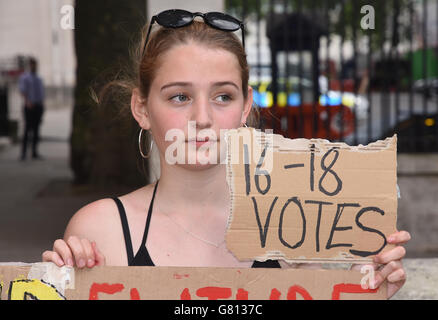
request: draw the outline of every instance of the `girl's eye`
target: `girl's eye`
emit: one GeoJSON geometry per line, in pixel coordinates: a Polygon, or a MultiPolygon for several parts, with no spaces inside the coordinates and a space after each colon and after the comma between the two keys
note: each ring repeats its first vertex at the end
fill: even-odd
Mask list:
{"type": "Polygon", "coordinates": [[[170,98],[170,100],[180,103],[187,102],[189,100],[187,96],[183,94],[178,94],[170,98]]]}
{"type": "Polygon", "coordinates": [[[232,100],[231,96],[226,94],[222,94],[224,95],[220,95],[215,99],[218,100],[220,101],[218,102],[228,102],[232,100]]]}

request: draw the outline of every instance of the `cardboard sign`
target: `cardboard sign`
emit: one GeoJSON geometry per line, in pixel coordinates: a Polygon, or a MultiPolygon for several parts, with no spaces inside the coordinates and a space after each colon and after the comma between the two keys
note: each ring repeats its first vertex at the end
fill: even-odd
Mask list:
{"type": "MultiPolygon", "coordinates": [[[[397,205],[396,174],[396,136],[364,146],[351,147],[343,143],[333,143],[320,139],[286,139],[279,135],[266,134],[251,128],[231,129],[227,134],[227,178],[231,194],[230,216],[226,237],[228,249],[240,260],[282,259],[292,262],[314,261],[341,262],[367,262],[374,255],[391,248],[386,242],[386,237],[396,231],[397,205]]],[[[387,285],[385,281],[377,290],[368,289],[367,281],[373,279],[373,270],[364,268],[366,274],[356,271],[337,270],[246,268],[119,267],[97,267],[90,269],[57,268],[53,263],[37,263],[32,265],[12,266],[0,266],[0,294],[2,299],[160,299],[168,300],[211,299],[263,300],[268,299],[386,299],[387,285]]]]}
{"type": "Polygon", "coordinates": [[[386,282],[376,290],[362,288],[361,280],[365,276],[358,271],[329,270],[277,269],[258,268],[254,269],[224,268],[150,267],[97,267],[90,269],[57,268],[53,263],[38,263],[26,266],[0,266],[0,285],[1,299],[21,300],[25,299],[54,300],[114,300],[140,300],[216,300],[220,299],[251,300],[341,299],[386,299],[386,282]]]}
{"type": "Polygon", "coordinates": [[[227,247],[240,261],[251,260],[282,259],[292,262],[312,261],[329,262],[359,262],[370,261],[374,255],[392,248],[386,241],[386,237],[396,231],[397,209],[396,136],[362,146],[349,146],[344,143],[334,143],[321,139],[287,139],[279,135],[267,134],[251,128],[240,128],[228,131],[227,178],[231,191],[231,205],[228,229],[226,237],[227,247]]]}

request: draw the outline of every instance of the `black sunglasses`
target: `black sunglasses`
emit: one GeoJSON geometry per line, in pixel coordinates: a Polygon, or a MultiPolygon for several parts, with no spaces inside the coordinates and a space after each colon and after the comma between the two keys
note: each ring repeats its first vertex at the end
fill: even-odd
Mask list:
{"type": "Polygon", "coordinates": [[[207,25],[219,30],[232,32],[241,29],[242,31],[242,42],[243,48],[245,48],[244,35],[244,24],[239,20],[227,14],[219,12],[200,13],[200,12],[193,13],[185,10],[177,9],[170,9],[153,16],[151,20],[143,49],[142,57],[144,57],[146,47],[153,23],[156,22],[163,27],[172,28],[180,28],[191,24],[196,16],[202,17],[207,25]]]}

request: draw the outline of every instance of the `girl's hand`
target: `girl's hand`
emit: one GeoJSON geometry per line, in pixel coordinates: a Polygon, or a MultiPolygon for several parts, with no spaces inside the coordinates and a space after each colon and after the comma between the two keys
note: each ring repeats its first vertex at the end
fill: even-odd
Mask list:
{"type": "Polygon", "coordinates": [[[388,299],[392,297],[404,284],[406,281],[406,274],[401,261],[406,253],[406,249],[402,245],[409,241],[411,237],[408,231],[399,231],[389,236],[387,240],[388,243],[397,245],[396,247],[389,251],[379,254],[374,257],[374,262],[380,264],[384,265],[382,269],[375,274],[375,289],[386,279],[388,280],[388,299]]]}
{"type": "MultiPolygon", "coordinates": [[[[403,286],[406,281],[406,273],[402,264],[402,259],[406,253],[406,249],[401,245],[407,243],[411,238],[409,232],[405,231],[399,231],[389,236],[387,240],[388,244],[396,244],[396,247],[388,251],[379,254],[374,257],[374,269],[378,269],[379,265],[381,265],[380,269],[374,273],[375,276],[374,283],[370,283],[371,288],[377,288],[387,279],[388,284],[387,289],[388,287],[387,298],[389,299],[403,286]]],[[[360,270],[363,265],[355,264],[352,269],[360,270]]]]}
{"type": "Polygon", "coordinates": [[[79,268],[83,268],[86,267],[91,268],[95,266],[101,266],[105,265],[105,257],[98,251],[95,241],[91,242],[87,239],[80,239],[75,236],[71,236],[66,241],[59,239],[54,242],[53,251],[45,251],[42,255],[43,262],[53,262],[60,267],[64,265],[71,266],[75,266],[79,268]]]}

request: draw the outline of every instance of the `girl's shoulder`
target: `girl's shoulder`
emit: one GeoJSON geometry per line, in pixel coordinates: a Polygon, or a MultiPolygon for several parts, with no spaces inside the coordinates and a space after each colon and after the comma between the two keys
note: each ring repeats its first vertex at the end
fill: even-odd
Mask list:
{"type": "Polygon", "coordinates": [[[72,235],[83,238],[86,238],[90,240],[95,240],[106,226],[117,216],[117,206],[113,199],[109,198],[104,198],[92,202],[79,209],[71,218],[67,226],[64,238],[68,238],[68,236],[72,235]]]}
{"type": "MultiPolygon", "coordinates": [[[[97,232],[107,226],[115,227],[114,222],[117,222],[120,226],[120,219],[119,210],[112,196],[94,201],[84,206],[77,211],[70,220],[68,227],[68,229],[71,229],[77,233],[83,233],[91,229],[97,232]]],[[[130,215],[130,214],[138,212],[144,212],[145,206],[148,206],[152,196],[154,184],[152,184],[142,187],[124,195],[116,197],[121,201],[126,214],[130,215]]]]}
{"type": "MultiPolygon", "coordinates": [[[[101,228],[107,223],[114,219],[120,222],[119,208],[113,198],[117,198],[116,197],[106,197],[92,202],[82,207],[74,214],[69,223],[69,227],[75,228],[78,227],[81,229],[94,227],[101,228]]],[[[121,202],[126,214],[142,211],[146,205],[149,205],[152,195],[154,184],[144,186],[131,192],[117,197],[121,202]]]]}
{"type": "MultiPolygon", "coordinates": [[[[107,264],[112,265],[123,265],[124,261],[123,257],[125,254],[125,242],[118,206],[112,197],[97,200],[86,205],[79,209],[72,217],[69,222],[64,235],[65,241],[70,236],[74,236],[87,239],[91,241],[95,241],[99,249],[106,258],[107,264]]],[[[140,214],[151,199],[153,190],[149,185],[117,197],[121,201],[131,227],[131,232],[137,233],[134,227],[137,225],[136,220],[141,219],[140,214]]]]}

